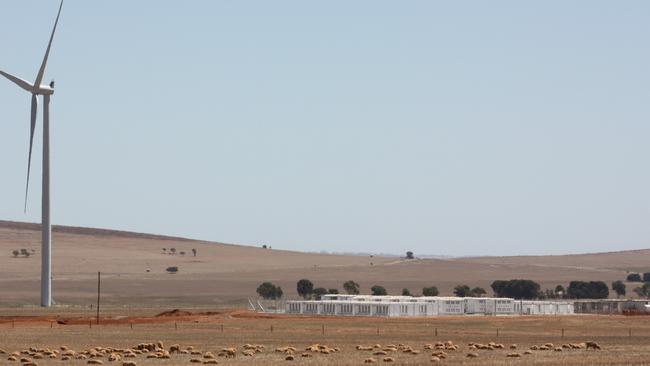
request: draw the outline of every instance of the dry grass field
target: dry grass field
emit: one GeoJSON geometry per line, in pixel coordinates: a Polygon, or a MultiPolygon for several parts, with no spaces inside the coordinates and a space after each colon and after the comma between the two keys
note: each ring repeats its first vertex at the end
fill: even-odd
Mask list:
{"type": "MultiPolygon", "coordinates": [[[[650,317],[594,316],[547,317],[449,317],[410,319],[350,318],[324,317],[317,318],[263,315],[237,310],[176,316],[152,316],[155,310],[140,309],[129,317],[120,308],[111,308],[105,312],[99,326],[89,324],[92,314],[78,309],[27,310],[14,308],[3,310],[8,315],[0,318],[0,348],[9,353],[30,349],[59,349],[63,345],[77,352],[97,347],[127,349],[142,343],[154,343],[161,341],[167,351],[172,344],[179,344],[183,350],[192,345],[200,354],[171,354],[169,359],[145,358],[154,352],[138,355],[132,359],[139,365],[190,365],[193,357],[207,362],[206,352],[212,352],[220,365],[270,364],[298,364],[361,365],[368,358],[375,358],[382,365],[385,357],[394,358],[394,364],[405,365],[431,364],[432,354],[439,351],[425,349],[425,344],[450,341],[459,346],[459,350],[445,350],[446,356],[439,364],[467,365],[647,365],[650,354],[650,317]],[[532,346],[553,343],[554,347],[586,341],[596,341],[602,350],[569,349],[525,352],[532,346]],[[469,342],[503,344],[506,349],[486,350],[469,350],[469,342]],[[243,356],[244,344],[263,345],[265,350],[252,356],[243,356]],[[305,351],[312,344],[326,345],[340,350],[327,353],[305,351]],[[274,351],[287,346],[296,347],[295,361],[285,361],[287,354],[274,351]],[[234,358],[219,357],[218,353],[225,347],[237,350],[234,358]],[[386,351],[387,355],[372,355],[390,345],[399,346],[399,351],[386,351]],[[377,345],[382,346],[371,351],[357,351],[357,345],[377,345]],[[407,346],[419,352],[415,354],[401,351],[407,346]],[[509,353],[520,353],[522,357],[514,358],[505,357],[509,353]],[[478,358],[467,358],[469,352],[478,354],[478,358]],[[517,349],[509,348],[516,343],[517,349]]],[[[37,365],[87,365],[87,359],[74,359],[63,363],[59,355],[55,358],[36,359],[37,365]]],[[[0,357],[0,365],[18,363],[7,361],[8,353],[0,357]]],[[[108,361],[108,354],[99,358],[105,364],[122,364],[108,361]]],[[[35,351],[31,355],[20,355],[34,360],[35,351]]],[[[124,354],[123,350],[114,353],[124,354]]]]}
{"type": "MultiPolygon", "coordinates": [[[[436,285],[444,296],[452,293],[453,287],[459,284],[488,288],[494,279],[531,278],[547,289],[559,284],[567,285],[570,280],[602,280],[608,282],[625,278],[627,269],[650,270],[650,250],[578,255],[523,257],[495,257],[406,260],[394,257],[378,257],[305,253],[166,237],[162,236],[85,228],[55,227],[53,250],[53,299],[60,304],[89,305],[95,298],[97,270],[102,272],[103,299],[107,304],[169,307],[196,306],[241,306],[247,303],[246,298],[255,296],[255,290],[262,281],[271,281],[281,286],[288,297],[295,297],[295,283],[301,278],[309,278],[318,286],[339,289],[344,281],[352,279],[359,283],[363,292],[368,292],[371,286],[378,284],[387,288],[390,294],[399,294],[404,286],[417,293],[422,287],[436,285]],[[169,266],[179,266],[179,273],[171,275],[164,271],[169,266]],[[162,248],[176,248],[177,255],[164,254],[162,248]],[[196,258],[191,253],[191,249],[198,249],[196,258]]],[[[0,306],[19,306],[39,303],[40,233],[37,225],[0,221],[0,306]],[[29,258],[14,258],[10,252],[20,248],[34,249],[35,253],[29,258]]]]}

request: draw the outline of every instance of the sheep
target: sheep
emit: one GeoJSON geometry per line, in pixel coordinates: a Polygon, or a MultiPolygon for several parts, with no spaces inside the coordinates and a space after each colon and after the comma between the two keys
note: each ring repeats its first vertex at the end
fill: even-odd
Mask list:
{"type": "Polygon", "coordinates": [[[171,344],[169,351],[171,353],[180,353],[181,351],[180,345],[176,344],[172,345],[171,344]]]}
{"type": "Polygon", "coordinates": [[[24,357],[20,359],[20,362],[23,363],[28,363],[33,361],[29,358],[24,357]]]}
{"type": "Polygon", "coordinates": [[[441,362],[441,359],[439,357],[433,356],[430,361],[433,362],[441,362]]]}
{"type": "Polygon", "coordinates": [[[122,366],[137,366],[136,362],[131,361],[127,361],[122,363],[122,366]]]}
{"type": "Polygon", "coordinates": [[[103,363],[103,361],[96,359],[91,359],[87,361],[87,364],[100,365],[104,364],[103,363]]]}
{"type": "Polygon", "coordinates": [[[374,348],[372,346],[368,346],[358,345],[356,347],[357,350],[362,351],[372,351],[374,348]]]}
{"type": "Polygon", "coordinates": [[[109,356],[108,361],[110,362],[119,361],[121,360],[121,356],[118,354],[113,353],[109,356]]]}
{"type": "Polygon", "coordinates": [[[383,362],[395,362],[395,359],[392,357],[385,357],[384,359],[383,357],[383,362]]]}
{"type": "Polygon", "coordinates": [[[242,354],[242,355],[250,357],[254,356],[255,352],[256,351],[252,350],[248,349],[249,350],[245,350],[241,352],[242,354]]]}
{"type": "Polygon", "coordinates": [[[237,350],[236,348],[223,348],[218,354],[218,356],[223,357],[229,358],[233,358],[236,356],[237,350]]]}
{"type": "Polygon", "coordinates": [[[554,350],[556,352],[561,352],[563,351],[562,347],[555,347],[554,350]]]}
{"type": "Polygon", "coordinates": [[[518,345],[517,347],[517,344],[511,344],[509,347],[509,348],[515,350],[513,349],[517,349],[518,345]]]}
{"type": "Polygon", "coordinates": [[[6,359],[9,361],[13,361],[11,362],[16,361],[17,361],[17,358],[14,356],[10,356],[6,359]]]}
{"type": "Polygon", "coordinates": [[[302,357],[304,358],[313,357],[312,354],[308,353],[302,353],[301,356],[302,357]]]}
{"type": "Polygon", "coordinates": [[[200,363],[204,362],[200,359],[194,358],[192,360],[191,358],[189,362],[192,363],[200,363]]]}
{"type": "Polygon", "coordinates": [[[285,360],[288,361],[294,361],[295,359],[296,358],[292,355],[289,355],[285,357],[285,360]]]}
{"type": "Polygon", "coordinates": [[[203,354],[203,358],[208,359],[214,359],[215,357],[213,353],[208,351],[203,354]]]}
{"type": "Polygon", "coordinates": [[[23,366],[38,366],[38,364],[39,363],[35,362],[31,361],[33,362],[28,362],[23,364],[23,366]]]}
{"type": "Polygon", "coordinates": [[[532,351],[528,350],[527,349],[524,353],[524,355],[529,355],[533,353],[532,351]]]}
{"type": "Polygon", "coordinates": [[[554,344],[552,343],[547,343],[543,345],[549,349],[553,349],[554,348],[554,344]]]}
{"type": "Polygon", "coordinates": [[[447,356],[447,354],[443,351],[437,351],[432,354],[433,357],[437,357],[441,359],[445,359],[447,356]]]}
{"type": "Polygon", "coordinates": [[[519,353],[508,353],[506,356],[506,357],[515,358],[521,357],[521,354],[519,353]]]}
{"type": "Polygon", "coordinates": [[[469,352],[471,353],[467,353],[466,357],[469,358],[476,358],[480,356],[476,353],[469,352]]]}
{"type": "Polygon", "coordinates": [[[364,360],[364,363],[375,363],[377,362],[376,359],[372,358],[368,358],[364,360]]]}
{"type": "Polygon", "coordinates": [[[387,352],[383,350],[378,350],[380,351],[376,351],[372,354],[374,355],[379,356],[384,356],[388,354],[387,352]]]}
{"type": "Polygon", "coordinates": [[[218,364],[218,361],[214,359],[210,359],[212,360],[207,360],[202,363],[204,364],[218,364]]]}
{"type": "Polygon", "coordinates": [[[600,345],[595,342],[591,341],[583,342],[585,343],[585,347],[588,351],[590,348],[596,350],[601,350],[601,349],[600,345]]]}
{"type": "Polygon", "coordinates": [[[63,356],[61,359],[61,361],[67,361],[71,360],[71,357],[69,356],[63,356]]]}

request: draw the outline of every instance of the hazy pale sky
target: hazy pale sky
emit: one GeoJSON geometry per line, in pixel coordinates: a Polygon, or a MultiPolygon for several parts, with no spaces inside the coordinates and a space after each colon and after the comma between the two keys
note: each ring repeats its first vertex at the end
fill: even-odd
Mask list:
{"type": "MultiPolygon", "coordinates": [[[[53,223],[121,229],[288,249],[442,254],[449,255],[558,253],[650,248],[650,123],[650,3],[646,1],[326,1],[65,1],[45,80],[57,80],[52,106],[53,223]]],[[[28,144],[30,95],[3,78],[0,90],[0,219],[40,222],[41,129],[40,110],[28,212],[22,213],[28,144]]],[[[0,69],[34,81],[59,4],[54,0],[6,0],[0,13],[0,69]]]]}

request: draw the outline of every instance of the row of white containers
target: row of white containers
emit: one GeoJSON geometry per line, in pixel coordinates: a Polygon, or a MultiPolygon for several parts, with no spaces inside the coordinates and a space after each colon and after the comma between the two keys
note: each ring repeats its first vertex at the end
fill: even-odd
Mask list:
{"type": "Polygon", "coordinates": [[[480,314],[491,315],[509,315],[524,314],[529,315],[542,314],[557,315],[574,313],[573,303],[560,301],[540,301],[516,300],[509,298],[412,297],[406,296],[375,296],[353,295],[325,295],[321,301],[287,301],[285,311],[291,314],[361,316],[409,317],[449,315],[480,314]]]}

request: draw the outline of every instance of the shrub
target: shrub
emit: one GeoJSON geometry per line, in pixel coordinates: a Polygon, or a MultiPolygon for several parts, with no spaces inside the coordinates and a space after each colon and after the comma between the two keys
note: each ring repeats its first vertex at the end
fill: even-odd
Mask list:
{"type": "Polygon", "coordinates": [[[641,277],[639,273],[629,273],[626,279],[629,282],[641,282],[641,277]]]}
{"type": "Polygon", "coordinates": [[[634,291],[639,297],[646,298],[650,297],[650,284],[648,283],[644,283],[643,285],[638,287],[634,289],[634,291]]]}
{"type": "Polygon", "coordinates": [[[647,273],[643,273],[643,282],[650,282],[650,272],[645,272],[647,273]]]}
{"type": "Polygon", "coordinates": [[[403,288],[402,291],[402,296],[412,296],[412,295],[409,289],[407,288],[403,288]]]}
{"type": "Polygon", "coordinates": [[[17,250],[13,250],[12,253],[14,257],[18,257],[20,254],[21,253],[17,250]]]}
{"type": "Polygon", "coordinates": [[[167,267],[166,270],[169,273],[173,274],[178,272],[178,267],[176,266],[169,266],[171,267],[167,267]]]}
{"type": "Polygon", "coordinates": [[[322,287],[319,287],[314,289],[313,290],[312,294],[315,296],[316,300],[320,300],[322,296],[323,295],[327,294],[328,290],[322,287]]]}
{"type": "Polygon", "coordinates": [[[454,289],[453,293],[457,296],[460,297],[465,297],[470,296],[470,294],[471,290],[470,290],[469,286],[465,285],[457,285],[454,289]]]}
{"type": "Polygon", "coordinates": [[[470,292],[468,296],[473,297],[481,297],[486,294],[486,290],[480,287],[476,287],[472,289],[471,288],[470,292]]]}
{"type": "Polygon", "coordinates": [[[407,251],[406,254],[406,258],[409,259],[414,259],[414,253],[411,251],[407,251]]]}
{"type": "Polygon", "coordinates": [[[387,295],[387,291],[386,290],[383,286],[376,285],[371,287],[371,295],[374,296],[383,296],[387,295]]]}
{"type": "Polygon", "coordinates": [[[439,294],[439,292],[436,286],[432,286],[430,287],[426,287],[422,289],[422,295],[425,296],[438,296],[439,294]]]}
{"type": "Polygon", "coordinates": [[[351,280],[344,282],[343,287],[344,289],[347,294],[356,295],[360,294],[360,288],[359,284],[351,280]]]}
{"type": "Polygon", "coordinates": [[[339,290],[334,288],[330,288],[329,290],[328,288],[328,294],[339,294],[339,290]]]}
{"type": "Polygon", "coordinates": [[[297,293],[302,297],[305,299],[310,296],[312,295],[314,287],[313,283],[310,280],[306,279],[302,279],[297,282],[297,293]]]}

